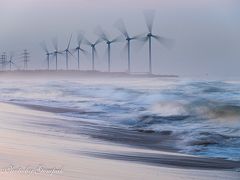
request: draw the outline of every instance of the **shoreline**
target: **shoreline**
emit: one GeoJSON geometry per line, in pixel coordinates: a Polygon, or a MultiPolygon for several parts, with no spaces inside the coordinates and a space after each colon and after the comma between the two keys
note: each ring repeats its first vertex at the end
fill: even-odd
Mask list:
{"type": "Polygon", "coordinates": [[[41,128],[32,122],[45,123],[59,122],[61,117],[52,112],[39,111],[19,106],[4,103],[0,103],[1,110],[0,113],[0,140],[1,144],[0,151],[0,168],[8,167],[11,165],[22,168],[27,167],[34,167],[40,165],[51,168],[62,168],[62,172],[50,175],[44,174],[29,174],[1,172],[0,177],[6,180],[20,179],[29,180],[33,179],[59,180],[96,179],[96,176],[99,180],[114,179],[118,180],[147,179],[162,179],[171,180],[194,179],[199,180],[203,179],[210,180],[223,180],[227,179],[232,180],[238,180],[240,173],[233,170],[232,166],[239,167],[239,162],[232,162],[228,161],[227,167],[222,169],[224,160],[211,159],[207,158],[205,159],[194,156],[183,155],[178,153],[139,148],[104,141],[79,134],[74,136],[66,132],[64,133],[56,131],[52,131],[50,125],[46,128],[41,128]],[[189,162],[188,167],[184,166],[189,162]],[[209,167],[212,165],[217,167],[209,167]]]}
{"type": "Polygon", "coordinates": [[[137,73],[117,72],[103,72],[99,71],[81,70],[33,70],[16,70],[12,71],[0,71],[0,78],[3,77],[29,77],[27,78],[37,77],[42,78],[40,77],[51,78],[66,78],[70,77],[75,78],[79,77],[96,78],[102,77],[107,78],[118,78],[116,77],[125,78],[139,78],[143,77],[154,78],[160,77],[161,78],[179,78],[179,76],[177,75],[162,75],[143,73],[137,73]]]}
{"type": "MultiPolygon", "coordinates": [[[[213,158],[190,155],[181,153],[169,145],[171,143],[178,140],[177,137],[170,137],[166,134],[152,133],[146,133],[114,127],[106,127],[95,123],[85,122],[84,121],[72,122],[68,120],[71,123],[78,126],[78,132],[72,131],[69,135],[70,139],[73,136],[78,138],[83,136],[89,138],[90,142],[91,140],[114,146],[140,150],[140,152],[131,152],[127,153],[123,151],[84,151],[73,149],[66,151],[69,153],[84,155],[99,159],[107,159],[121,161],[131,162],[155,166],[163,167],[205,170],[240,170],[240,161],[234,161],[218,158],[213,158]]],[[[22,108],[28,111],[35,111],[43,113],[48,113],[52,114],[70,111],[74,111],[73,109],[57,108],[44,106],[15,103],[3,103],[18,108],[22,108]]],[[[48,122],[48,120],[44,120],[36,122],[32,122],[33,127],[38,128],[44,131],[49,127],[55,127],[58,132],[63,135],[65,130],[69,130],[71,129],[57,127],[65,119],[55,119],[54,121],[48,122]]]]}
{"type": "Polygon", "coordinates": [[[0,104],[0,141],[1,145],[0,150],[0,168],[8,167],[11,165],[22,168],[30,166],[31,167],[42,165],[47,168],[62,168],[63,172],[54,174],[50,176],[45,174],[29,175],[18,173],[13,173],[0,172],[0,177],[7,180],[18,179],[44,179],[59,180],[96,179],[96,177],[100,180],[114,179],[118,180],[147,179],[161,179],[172,180],[193,179],[200,180],[204,179],[209,180],[239,180],[240,171],[240,162],[216,158],[210,158],[179,153],[176,149],[171,149],[171,145],[178,141],[178,137],[174,136],[169,136],[168,132],[160,134],[149,132],[138,131],[119,127],[104,126],[95,122],[84,121],[84,119],[72,119],[62,115],[61,113],[72,112],[83,113],[99,113],[97,112],[86,112],[78,108],[52,107],[41,105],[24,104],[11,102],[4,102],[0,104]]]}

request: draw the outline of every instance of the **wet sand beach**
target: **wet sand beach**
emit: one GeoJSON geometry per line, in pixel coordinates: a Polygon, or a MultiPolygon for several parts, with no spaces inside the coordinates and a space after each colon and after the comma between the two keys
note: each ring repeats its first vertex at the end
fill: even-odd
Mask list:
{"type": "Polygon", "coordinates": [[[213,158],[206,158],[180,154],[174,149],[170,149],[166,144],[176,141],[177,138],[161,140],[160,138],[164,139],[164,134],[157,139],[154,134],[149,133],[143,138],[141,133],[99,126],[93,123],[79,122],[72,125],[79,127],[79,132],[72,132],[70,127],[61,127],[61,122],[65,120],[52,109],[45,111],[45,108],[33,107],[29,107],[11,104],[1,103],[0,122],[0,143],[1,141],[0,155],[1,179],[11,180],[12,179],[111,179],[174,179],[234,179],[238,180],[240,175],[237,171],[240,167],[240,162],[213,158]],[[146,146],[142,145],[143,141],[148,142],[146,146]],[[19,171],[20,167],[26,171],[19,171]],[[148,141],[149,137],[152,141],[148,141]],[[28,170],[32,168],[32,171],[28,170]]]}

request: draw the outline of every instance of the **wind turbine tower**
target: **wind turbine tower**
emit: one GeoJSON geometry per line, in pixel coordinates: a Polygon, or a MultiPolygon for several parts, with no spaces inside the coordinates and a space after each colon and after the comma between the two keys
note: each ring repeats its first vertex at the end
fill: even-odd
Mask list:
{"type": "Polygon", "coordinates": [[[154,11],[149,11],[145,13],[145,17],[146,23],[148,30],[148,31],[147,35],[143,38],[141,39],[145,42],[149,41],[148,42],[149,60],[149,74],[152,74],[152,40],[154,39],[161,43],[163,45],[168,48],[171,48],[173,44],[173,40],[171,39],[166,38],[161,36],[156,35],[152,33],[153,25],[154,21],[155,13],[154,11]]]}
{"type": "Polygon", "coordinates": [[[131,36],[129,34],[125,25],[124,21],[121,18],[120,21],[119,19],[115,25],[117,29],[121,32],[125,39],[127,43],[126,42],[126,47],[124,49],[128,48],[127,49],[127,56],[128,64],[128,68],[127,72],[130,73],[131,73],[131,44],[132,40],[140,39],[141,37],[141,35],[131,36]]]}
{"type": "Polygon", "coordinates": [[[108,72],[111,72],[111,45],[114,43],[119,42],[121,41],[121,37],[117,37],[111,40],[110,39],[104,31],[100,28],[98,30],[99,32],[98,33],[100,37],[107,45],[108,61],[108,72]]]}
{"type": "Polygon", "coordinates": [[[86,54],[86,51],[85,50],[81,48],[81,45],[84,39],[84,36],[81,34],[79,34],[77,40],[77,46],[74,50],[74,52],[77,52],[78,68],[79,71],[80,69],[80,52],[84,52],[82,53],[86,54]]]}
{"type": "Polygon", "coordinates": [[[92,43],[86,39],[85,40],[86,44],[90,46],[91,47],[92,55],[92,71],[95,71],[95,55],[97,55],[96,45],[100,43],[101,41],[102,40],[98,39],[93,43],[92,43]]]}
{"type": "Polygon", "coordinates": [[[72,36],[71,34],[67,47],[63,52],[65,52],[66,58],[66,70],[70,69],[69,68],[69,54],[73,56],[74,57],[73,55],[69,50],[72,38],[72,36]]]}

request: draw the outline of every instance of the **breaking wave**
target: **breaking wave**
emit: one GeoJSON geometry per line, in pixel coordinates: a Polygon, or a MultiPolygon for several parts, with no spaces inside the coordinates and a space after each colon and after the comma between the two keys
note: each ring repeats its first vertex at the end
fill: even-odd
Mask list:
{"type": "Polygon", "coordinates": [[[2,82],[0,90],[0,100],[3,101],[19,102],[29,104],[35,104],[53,107],[60,107],[72,109],[82,109],[85,113],[74,112],[74,111],[62,113],[61,115],[67,118],[73,118],[91,122],[103,123],[106,125],[132,129],[144,133],[156,133],[163,134],[167,136],[178,136],[181,140],[176,146],[184,152],[192,154],[226,158],[236,160],[240,160],[240,83],[236,82],[233,83],[220,81],[215,81],[211,82],[201,81],[196,82],[180,80],[170,80],[154,79],[150,81],[148,78],[142,79],[129,79],[120,84],[113,82],[98,83],[61,81],[51,82],[23,83],[19,82],[13,83],[2,82]]]}

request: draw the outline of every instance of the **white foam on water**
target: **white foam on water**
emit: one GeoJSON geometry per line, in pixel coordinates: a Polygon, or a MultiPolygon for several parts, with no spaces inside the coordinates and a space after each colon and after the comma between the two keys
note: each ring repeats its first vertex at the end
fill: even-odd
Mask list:
{"type": "Polygon", "coordinates": [[[54,107],[72,108],[82,110],[87,113],[72,112],[60,114],[63,118],[77,119],[97,123],[122,127],[152,130],[158,132],[169,130],[183,139],[177,146],[185,152],[193,154],[204,155],[214,157],[223,157],[231,159],[239,159],[240,155],[240,82],[209,81],[199,81],[153,78],[131,78],[127,79],[121,78],[118,79],[108,79],[105,81],[83,79],[78,81],[59,81],[21,82],[7,81],[1,82],[0,93],[0,101],[14,102],[54,107]]]}

